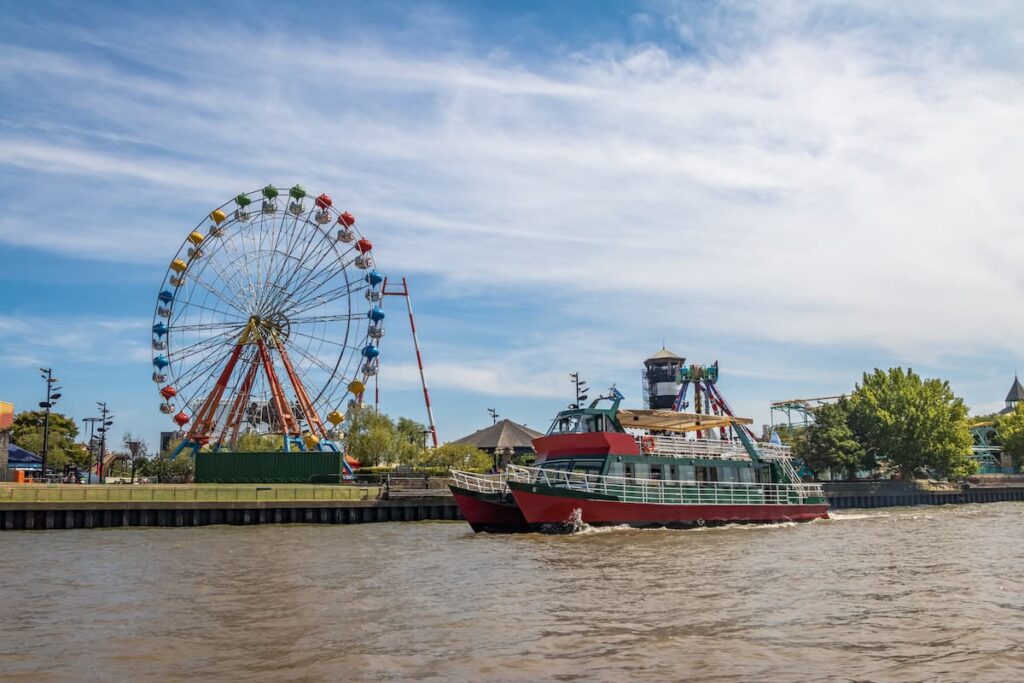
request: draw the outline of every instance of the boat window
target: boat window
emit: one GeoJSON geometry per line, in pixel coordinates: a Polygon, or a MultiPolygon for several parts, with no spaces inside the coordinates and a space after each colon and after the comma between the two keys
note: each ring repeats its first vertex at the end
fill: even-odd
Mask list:
{"type": "Polygon", "coordinates": [[[637,462],[635,465],[635,471],[637,479],[650,479],[650,467],[648,463],[637,462]]]}
{"type": "Polygon", "coordinates": [[[614,461],[614,460],[609,463],[607,475],[614,477],[623,477],[625,471],[624,464],[620,461],[614,461]]]}
{"type": "Polygon", "coordinates": [[[695,466],[695,481],[701,482],[708,481],[707,468],[703,466],[695,466]]]}
{"type": "Polygon", "coordinates": [[[595,474],[600,474],[602,463],[595,461],[575,461],[573,464],[572,471],[576,473],[595,474]]]}
{"type": "Polygon", "coordinates": [[[540,466],[544,469],[557,470],[564,471],[569,470],[572,462],[563,460],[561,461],[546,461],[540,466]]]}
{"type": "Polygon", "coordinates": [[[625,466],[625,477],[632,479],[634,476],[634,467],[633,463],[627,463],[625,466]]]}
{"type": "Polygon", "coordinates": [[[662,480],[662,464],[651,464],[650,467],[650,479],[657,480],[662,480]]]}
{"type": "Polygon", "coordinates": [[[581,416],[580,432],[586,433],[603,431],[599,422],[602,416],[589,415],[581,416]]]}
{"type": "Polygon", "coordinates": [[[691,465],[680,465],[678,468],[678,479],[682,481],[694,481],[695,475],[695,468],[691,465]]]}
{"type": "Polygon", "coordinates": [[[579,424],[580,416],[576,414],[560,417],[554,421],[548,433],[549,435],[578,433],[579,429],[579,424]]]}
{"type": "Polygon", "coordinates": [[[739,477],[740,481],[750,483],[754,482],[754,470],[748,467],[744,467],[739,469],[739,477]]]}
{"type": "Polygon", "coordinates": [[[718,473],[718,480],[725,482],[732,482],[737,480],[736,469],[730,466],[717,467],[718,473]]]}

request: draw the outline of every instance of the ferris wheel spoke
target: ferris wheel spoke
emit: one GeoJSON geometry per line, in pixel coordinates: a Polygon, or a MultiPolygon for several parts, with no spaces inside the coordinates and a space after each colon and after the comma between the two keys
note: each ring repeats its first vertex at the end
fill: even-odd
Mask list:
{"type": "Polygon", "coordinates": [[[343,349],[345,349],[362,352],[362,347],[356,347],[348,345],[347,344],[323,337],[319,337],[297,331],[293,329],[289,333],[289,335],[295,335],[310,339],[311,340],[328,344],[343,349]]]}
{"type": "Polygon", "coordinates": [[[190,331],[203,331],[221,328],[228,328],[240,330],[247,324],[247,321],[232,322],[224,321],[217,321],[219,322],[187,324],[175,324],[172,329],[179,332],[190,331]]]}
{"type": "MultiPolygon", "coordinates": [[[[187,314],[187,308],[196,308],[217,314],[219,316],[230,317],[233,321],[224,321],[236,324],[240,324],[244,326],[248,321],[248,317],[242,317],[223,310],[212,308],[196,302],[188,301],[180,302],[185,309],[179,309],[179,313],[175,314],[174,319],[176,322],[183,315],[187,314]]],[[[176,323],[172,323],[173,328],[176,323]]]]}
{"type": "Polygon", "coordinates": [[[321,359],[312,354],[308,353],[305,349],[296,346],[289,348],[289,351],[294,351],[319,368],[332,377],[336,376],[337,369],[331,367],[321,359]]]}
{"type": "Polygon", "coordinates": [[[362,312],[356,313],[315,316],[293,318],[289,318],[289,323],[291,326],[321,322],[333,322],[348,321],[365,318],[366,314],[362,312]]]}
{"type": "MultiPolygon", "coordinates": [[[[220,366],[227,362],[227,355],[215,353],[211,353],[208,357],[199,361],[175,376],[176,388],[180,395],[185,395],[188,389],[200,382],[195,392],[209,391],[209,383],[213,381],[213,375],[220,366]]],[[[184,405],[189,405],[192,399],[191,397],[184,405]]]]}
{"type": "MultiPolygon", "coordinates": [[[[263,282],[263,293],[269,292],[272,284],[277,285],[287,269],[288,265],[288,258],[292,258],[291,253],[296,240],[301,232],[299,228],[299,217],[289,213],[290,218],[280,222],[280,230],[274,230],[269,266],[266,271],[266,276],[263,282]],[[286,239],[283,252],[280,248],[282,232],[286,226],[290,229],[286,239]],[[280,264],[278,258],[279,254],[282,258],[280,264]]],[[[261,312],[266,301],[266,294],[257,303],[257,310],[261,312]]]]}
{"type": "MultiPolygon", "coordinates": [[[[216,298],[221,301],[226,305],[246,317],[250,315],[248,311],[245,310],[235,302],[224,298],[213,286],[206,282],[197,274],[192,274],[192,280],[200,285],[207,291],[216,298]]],[[[231,289],[232,293],[238,298],[240,298],[237,290],[231,289]]],[[[227,284],[226,280],[218,272],[218,277],[227,284]]]]}
{"type": "Polygon", "coordinates": [[[323,305],[340,298],[345,297],[368,288],[365,283],[360,284],[353,288],[350,283],[345,283],[347,284],[314,296],[310,295],[304,304],[289,310],[290,315],[297,315],[308,311],[320,305],[323,305]]]}
{"type": "Polygon", "coordinates": [[[234,329],[226,332],[200,340],[171,351],[169,354],[169,360],[180,362],[200,351],[204,351],[214,346],[229,344],[232,340],[237,342],[240,333],[234,329]]]}
{"type": "Polygon", "coordinates": [[[309,272],[297,282],[295,281],[300,269],[304,267],[306,255],[311,244],[321,242],[318,240],[311,240],[307,243],[306,248],[300,257],[297,267],[292,273],[288,280],[281,285],[281,290],[288,296],[289,293],[297,293],[301,291],[306,284],[318,274],[318,270],[326,257],[336,254],[336,244],[324,235],[324,240],[327,244],[327,248],[321,250],[316,262],[311,266],[305,268],[309,272]]]}

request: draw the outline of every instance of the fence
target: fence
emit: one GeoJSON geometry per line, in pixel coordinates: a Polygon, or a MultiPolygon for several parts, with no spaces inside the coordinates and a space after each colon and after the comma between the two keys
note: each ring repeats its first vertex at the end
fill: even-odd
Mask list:
{"type": "Polygon", "coordinates": [[[380,487],[371,486],[261,485],[50,485],[38,484],[0,485],[0,503],[24,503],[137,502],[141,503],[206,502],[312,501],[335,501],[374,500],[380,496],[380,487]]]}
{"type": "Polygon", "coordinates": [[[825,499],[820,484],[780,484],[733,482],[668,481],[585,474],[584,473],[510,466],[509,479],[517,482],[538,484],[613,497],[623,502],[670,504],[747,505],[787,505],[804,503],[809,499],[825,499]]]}

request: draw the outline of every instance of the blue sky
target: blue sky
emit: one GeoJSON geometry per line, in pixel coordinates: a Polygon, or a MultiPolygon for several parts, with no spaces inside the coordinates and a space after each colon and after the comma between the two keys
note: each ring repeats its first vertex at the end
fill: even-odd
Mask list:
{"type": "MultiPolygon", "coordinates": [[[[157,409],[148,348],[152,309],[166,266],[187,233],[208,211],[243,190],[299,182],[357,215],[384,272],[409,277],[441,438],[455,438],[487,423],[486,407],[538,428],[571,397],[567,373],[577,369],[597,388],[615,383],[638,405],[641,360],[663,344],[695,362],[722,362],[722,388],[740,413],[767,422],[770,400],[847,392],[864,369],[901,364],[946,379],[978,411],[997,408],[1022,360],[1022,294],[1024,138],[1024,13],[1016,3],[836,3],[586,2],[542,3],[179,3],[171,10],[152,3],[4,2],[0,49],[0,397],[26,409],[40,400],[39,365],[52,366],[64,385],[62,409],[79,419],[104,399],[117,413],[116,434],[129,428],[152,440],[171,424],[157,409]]],[[[411,342],[399,316],[393,314],[383,348],[382,401],[386,411],[423,419],[411,342]]]]}

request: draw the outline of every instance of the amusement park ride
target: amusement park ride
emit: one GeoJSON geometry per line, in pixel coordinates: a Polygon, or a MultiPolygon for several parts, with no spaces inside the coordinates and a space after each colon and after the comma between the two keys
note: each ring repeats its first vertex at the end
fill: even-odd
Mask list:
{"type": "MultiPolygon", "coordinates": [[[[369,381],[379,375],[385,295],[406,296],[418,361],[420,356],[406,283],[389,289],[386,278],[375,267],[372,243],[358,231],[353,214],[337,210],[326,193],[313,198],[298,184],[284,194],[271,184],[259,190],[242,194],[211,212],[187,237],[164,274],[152,325],[153,373],[162,401],[159,408],[186,432],[174,455],[186,451],[233,449],[244,431],[281,435],[283,450],[340,451],[345,411],[360,408],[369,381]]],[[[437,438],[425,382],[423,387],[434,444],[437,438]]]]}
{"type": "MultiPolygon", "coordinates": [[[[718,361],[711,365],[685,364],[685,359],[664,348],[645,361],[643,375],[645,408],[661,409],[707,416],[711,418],[725,418],[736,419],[735,413],[717,386],[719,375],[718,361]]],[[[733,436],[729,426],[720,420],[708,419],[709,428],[695,430],[696,438],[701,439],[711,435],[717,427],[719,440],[730,440],[733,436]]],[[[743,430],[745,435],[753,440],[754,434],[746,424],[734,423],[734,428],[743,430]]]]}

